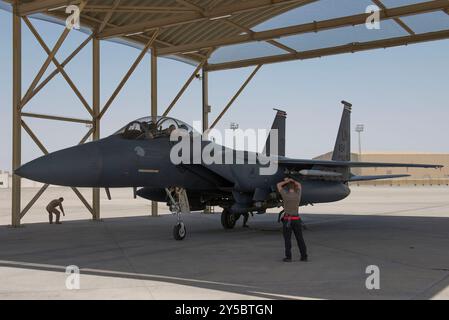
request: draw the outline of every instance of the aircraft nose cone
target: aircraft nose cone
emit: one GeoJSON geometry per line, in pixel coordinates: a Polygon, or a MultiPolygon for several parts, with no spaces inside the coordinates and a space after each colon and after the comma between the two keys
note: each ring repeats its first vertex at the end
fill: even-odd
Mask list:
{"type": "Polygon", "coordinates": [[[95,187],[98,183],[102,167],[102,157],[99,149],[96,144],[92,143],[67,149],[50,154],[37,159],[26,164],[16,170],[15,174],[28,179],[48,184],[73,187],[95,187]]]}

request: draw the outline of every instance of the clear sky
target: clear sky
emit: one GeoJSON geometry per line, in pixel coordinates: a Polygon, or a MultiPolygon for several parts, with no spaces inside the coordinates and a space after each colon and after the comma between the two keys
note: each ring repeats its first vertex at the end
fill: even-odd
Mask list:
{"type": "MultiPolygon", "coordinates": [[[[397,48],[264,66],[221,122],[219,128],[228,128],[231,122],[238,122],[241,128],[270,128],[274,115],[272,108],[280,108],[288,111],[287,156],[309,158],[330,151],[333,147],[342,109],[340,103],[343,98],[353,103],[353,128],[358,122],[367,125],[363,138],[364,150],[382,151],[449,152],[449,40],[397,48]]],[[[101,129],[103,137],[109,135],[132,120],[148,115],[150,108],[150,77],[149,56],[141,64],[118,97],[103,120],[101,129]]],[[[11,14],[0,10],[0,169],[11,169],[11,107],[12,79],[11,14]]],[[[24,109],[29,112],[88,118],[88,114],[62,77],[58,76],[24,109]]],[[[139,52],[135,49],[111,43],[103,42],[102,47],[102,104],[106,101],[139,52]]],[[[76,144],[87,131],[84,125],[25,119],[29,125],[42,140],[51,152],[76,144]]],[[[218,72],[210,74],[210,102],[212,108],[211,120],[216,117],[250,72],[251,68],[218,72]]],[[[160,110],[164,110],[193,70],[192,66],[166,59],[160,59],[159,72],[159,96],[160,110]]],[[[23,29],[23,93],[35,76],[47,56],[24,24],[23,29]]],[[[91,46],[89,45],[67,66],[67,71],[87,100],[91,102],[91,46]]],[[[190,123],[201,118],[201,82],[196,79],[170,115],[190,123]]],[[[63,28],[35,20],[34,24],[43,37],[52,45],[63,28]]],[[[87,36],[74,31],[69,37],[57,57],[61,62],[87,36]]],[[[24,131],[23,136],[23,163],[41,155],[24,131]]],[[[356,150],[357,142],[354,134],[353,146],[356,150]]],[[[47,74],[54,69],[52,65],[47,74]]]]}

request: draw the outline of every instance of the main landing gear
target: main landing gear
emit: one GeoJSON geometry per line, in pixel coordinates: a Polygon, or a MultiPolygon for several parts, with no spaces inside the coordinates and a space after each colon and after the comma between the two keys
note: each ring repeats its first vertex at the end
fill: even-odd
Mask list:
{"type": "Polygon", "coordinates": [[[224,208],[222,213],[221,216],[221,220],[222,226],[226,229],[233,229],[235,226],[238,219],[238,215],[237,217],[234,213],[233,214],[229,208],[224,208]]]}
{"type": "Polygon", "coordinates": [[[166,192],[169,199],[170,209],[173,214],[177,216],[177,223],[173,229],[173,236],[175,240],[180,241],[184,240],[187,234],[187,231],[184,223],[182,219],[182,213],[190,213],[190,206],[188,200],[187,194],[185,189],[179,188],[172,188],[170,189],[166,189],[166,192]]]}

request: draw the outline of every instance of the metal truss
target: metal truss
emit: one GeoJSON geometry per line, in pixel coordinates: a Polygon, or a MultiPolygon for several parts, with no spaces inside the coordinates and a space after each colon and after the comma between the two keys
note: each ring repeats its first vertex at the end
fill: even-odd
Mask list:
{"type": "MultiPolygon", "coordinates": [[[[94,141],[100,139],[100,123],[105,115],[147,53],[151,50],[151,95],[150,112],[152,117],[158,116],[158,94],[157,89],[158,57],[171,55],[196,61],[197,66],[163,114],[168,116],[198,74],[202,71],[202,125],[204,134],[218,124],[263,65],[278,62],[308,59],[332,55],[384,48],[449,38],[449,30],[417,34],[404,21],[403,17],[434,12],[444,12],[449,15],[449,0],[434,0],[388,9],[381,0],[372,0],[380,9],[380,20],[391,20],[407,32],[405,36],[374,41],[359,42],[300,52],[280,42],[284,37],[360,25],[365,23],[369,13],[364,13],[261,31],[253,31],[253,27],[266,20],[289,10],[320,1],[318,0],[249,0],[230,3],[223,0],[212,0],[200,7],[195,0],[176,0],[176,4],[166,6],[146,1],[134,1],[132,5],[122,0],[111,0],[109,4],[93,4],[86,0],[37,0],[24,2],[15,0],[4,0],[13,4],[13,142],[12,165],[13,171],[21,166],[22,128],[45,155],[49,151],[27,124],[25,119],[34,118],[92,125],[90,129],[80,140],[79,144],[85,143],[91,136],[94,141]],[[61,62],[55,57],[70,33],[69,29],[64,29],[53,47],[49,47],[28,18],[30,14],[41,13],[61,20],[66,18],[60,9],[71,4],[77,4],[82,14],[83,26],[91,29],[92,33],[67,57],[61,62]],[[142,45],[141,51],[104,105],[100,106],[100,40],[117,37],[142,45]],[[60,73],[89,115],[86,119],[26,112],[27,104],[39,93],[60,73]],[[209,127],[209,72],[251,66],[256,67],[209,127]],[[48,56],[26,91],[22,96],[22,20],[29,29],[48,56]],[[214,64],[209,63],[210,56],[217,48],[254,42],[264,42],[283,50],[283,54],[214,64]],[[92,101],[88,102],[64,69],[90,41],[93,47],[92,58],[93,63],[92,76],[93,89],[92,101]],[[51,64],[55,65],[55,70],[43,78],[51,64]],[[247,15],[245,19],[238,19],[243,15],[247,15]]],[[[12,194],[12,226],[19,227],[21,220],[50,186],[44,185],[25,207],[21,209],[21,179],[13,173],[12,194]]],[[[96,221],[100,218],[100,194],[98,189],[93,189],[91,205],[77,189],[72,189],[96,221]]],[[[157,216],[157,203],[152,202],[152,215],[157,216]]]]}
{"type": "MultiPolygon", "coordinates": [[[[34,118],[88,124],[92,126],[88,133],[84,136],[80,143],[84,143],[92,135],[94,140],[99,138],[99,129],[96,125],[98,116],[94,110],[81,93],[64,69],[71,60],[93,39],[91,35],[61,63],[56,58],[57,53],[70,33],[70,29],[66,27],[51,50],[31,22],[26,16],[21,17],[14,13],[13,20],[13,48],[14,52],[13,63],[13,115],[14,119],[13,124],[13,169],[17,169],[21,164],[21,128],[25,131],[42,152],[44,154],[48,154],[48,151],[42,142],[25,121],[24,118],[34,118]],[[69,86],[79,99],[92,118],[90,120],[23,112],[26,106],[57,74],[61,74],[69,86]],[[22,98],[21,94],[21,60],[22,56],[21,47],[21,31],[22,23],[22,19],[43,49],[47,53],[47,57],[22,98]],[[56,69],[45,79],[41,81],[51,62],[55,65],[56,69]]],[[[48,189],[49,185],[45,184],[35,195],[25,207],[21,210],[21,182],[20,177],[13,175],[12,218],[12,226],[16,227],[20,226],[22,219],[29,211],[36,202],[44,193],[48,189]]],[[[75,193],[96,220],[100,217],[99,205],[96,203],[100,200],[94,196],[99,192],[94,190],[92,207],[77,188],[72,188],[75,193]]],[[[82,2],[80,6],[81,11],[86,3],[82,2]]],[[[94,96],[98,96],[98,92],[94,92],[94,96]]],[[[94,86],[99,90],[99,86],[94,86]]]]}

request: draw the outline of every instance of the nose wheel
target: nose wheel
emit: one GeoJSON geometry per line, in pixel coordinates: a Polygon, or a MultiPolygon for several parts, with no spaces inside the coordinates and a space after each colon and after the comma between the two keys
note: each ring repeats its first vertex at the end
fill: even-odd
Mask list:
{"type": "Polygon", "coordinates": [[[167,189],[166,190],[167,195],[169,199],[169,203],[170,209],[173,214],[177,216],[177,223],[173,229],[173,236],[175,240],[180,241],[184,240],[186,238],[187,232],[185,225],[182,219],[182,211],[190,211],[189,207],[187,195],[184,189],[174,188],[173,190],[167,189]]]}
{"type": "Polygon", "coordinates": [[[173,229],[173,236],[175,240],[180,241],[184,240],[186,236],[187,233],[185,225],[183,222],[180,222],[176,224],[173,229]]]}

